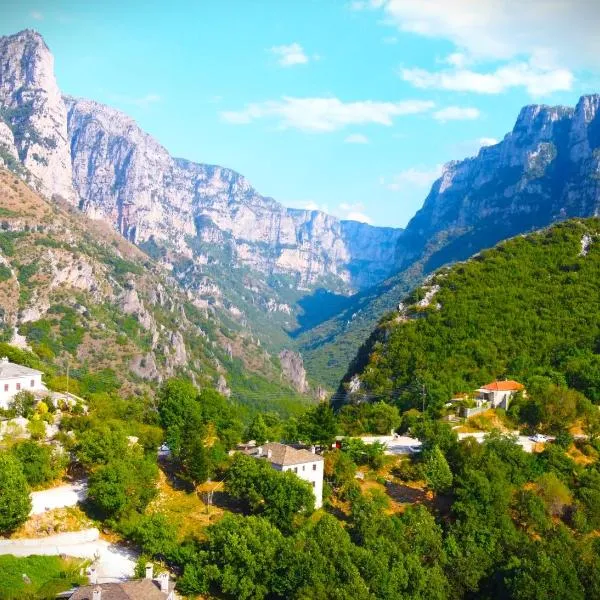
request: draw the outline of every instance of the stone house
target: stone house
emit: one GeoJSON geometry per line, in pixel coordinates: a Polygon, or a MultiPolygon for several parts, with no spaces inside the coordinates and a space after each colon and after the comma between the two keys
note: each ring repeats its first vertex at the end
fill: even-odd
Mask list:
{"type": "Polygon", "coordinates": [[[301,479],[311,484],[315,498],[315,508],[320,508],[322,504],[324,465],[324,458],[316,453],[313,446],[310,451],[305,449],[298,449],[279,443],[267,443],[260,446],[246,450],[247,454],[258,459],[268,460],[273,468],[279,471],[292,471],[301,479]]]}
{"type": "Polygon", "coordinates": [[[501,408],[507,410],[512,398],[516,393],[524,390],[524,386],[516,381],[510,380],[494,381],[475,391],[477,394],[475,400],[483,405],[483,403],[489,403],[489,408],[501,408]]]}
{"type": "Polygon", "coordinates": [[[0,359],[0,408],[7,409],[11,399],[18,393],[22,391],[29,391],[34,393],[48,390],[42,382],[42,378],[43,372],[10,362],[6,357],[0,359]]]}
{"type": "Polygon", "coordinates": [[[98,584],[94,569],[90,575],[90,585],[78,587],[71,596],[59,596],[71,600],[177,600],[177,594],[167,572],[161,573],[154,579],[152,566],[149,562],[146,566],[146,575],[144,579],[98,584]]]}

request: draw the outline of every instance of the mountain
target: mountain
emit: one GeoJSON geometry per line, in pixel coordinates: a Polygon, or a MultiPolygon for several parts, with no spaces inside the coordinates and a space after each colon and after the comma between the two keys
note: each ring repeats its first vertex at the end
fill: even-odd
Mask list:
{"type": "Polygon", "coordinates": [[[316,323],[330,315],[342,297],[375,284],[395,271],[397,243],[403,231],[337,219],[322,212],[286,208],[272,199],[260,195],[243,176],[227,168],[175,158],[125,114],[96,102],[61,95],[53,75],[53,58],[42,38],[35,32],[28,30],[0,39],[0,159],[47,197],[58,196],[77,206],[91,218],[104,220],[168,269],[183,288],[191,292],[199,306],[225,311],[239,326],[248,328],[274,351],[293,346],[287,332],[302,329],[304,322],[316,323]],[[317,293],[319,302],[297,303],[317,293]]]}
{"type": "Polygon", "coordinates": [[[64,374],[68,363],[72,378],[88,383],[89,391],[109,391],[119,388],[123,396],[151,394],[161,380],[174,375],[185,375],[201,386],[214,387],[252,410],[276,410],[289,414],[311,399],[298,393],[308,391],[302,366],[293,353],[280,358],[264,349],[255,337],[200,305],[192,294],[182,289],[168,272],[103,221],[91,220],[66,201],[46,201],[8,170],[0,169],[0,341],[34,351],[50,375],[64,374]]]}
{"type": "Polygon", "coordinates": [[[342,313],[302,334],[297,342],[311,374],[328,378],[330,384],[340,377],[359,346],[368,336],[383,313],[395,308],[400,300],[416,283],[442,265],[464,259],[509,237],[534,230],[570,217],[586,217],[600,215],[600,95],[583,96],[575,108],[533,105],[523,108],[512,131],[498,144],[480,149],[478,156],[447,164],[442,175],[433,185],[427,198],[398,241],[397,254],[398,273],[371,289],[358,294],[342,313]]]}
{"type": "Polygon", "coordinates": [[[494,379],[505,378],[526,381],[535,376],[544,376],[579,390],[596,403],[600,400],[600,218],[569,220],[538,232],[514,238],[479,254],[466,262],[440,269],[404,298],[398,309],[381,321],[360,354],[346,380],[346,388],[362,399],[367,395],[399,402],[403,409],[422,406],[424,390],[426,404],[439,408],[458,393],[469,392],[494,379]]]}

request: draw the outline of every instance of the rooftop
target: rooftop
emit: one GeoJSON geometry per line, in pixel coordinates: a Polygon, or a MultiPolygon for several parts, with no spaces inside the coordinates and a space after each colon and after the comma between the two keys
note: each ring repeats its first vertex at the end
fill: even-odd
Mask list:
{"type": "Polygon", "coordinates": [[[505,380],[503,381],[495,381],[484,386],[480,389],[487,391],[520,391],[524,389],[523,385],[513,380],[505,380]]]}
{"type": "Polygon", "coordinates": [[[286,466],[311,462],[324,461],[323,457],[305,449],[296,449],[290,446],[278,443],[267,443],[249,450],[246,453],[255,457],[267,458],[272,464],[286,466]]]}
{"type": "Polygon", "coordinates": [[[24,376],[41,374],[42,372],[31,368],[10,362],[5,357],[0,359],[0,379],[14,378],[24,376]]]}
{"type": "Polygon", "coordinates": [[[101,589],[101,600],[165,600],[168,594],[161,592],[159,582],[149,579],[142,579],[116,583],[104,583],[100,584],[83,586],[77,589],[69,600],[93,600],[93,590],[101,589]]]}

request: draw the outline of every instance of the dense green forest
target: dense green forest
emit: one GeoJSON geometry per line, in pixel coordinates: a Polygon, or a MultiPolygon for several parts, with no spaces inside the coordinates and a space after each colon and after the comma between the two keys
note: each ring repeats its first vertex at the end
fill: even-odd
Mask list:
{"type": "Polygon", "coordinates": [[[437,408],[458,393],[469,392],[496,378],[512,378],[525,382],[536,376],[549,378],[555,385],[573,387],[595,403],[600,403],[600,268],[599,219],[568,221],[537,233],[512,239],[465,262],[439,271],[402,301],[402,309],[388,314],[363,348],[346,379],[358,371],[362,385],[361,392],[394,400],[403,408],[420,407],[424,388],[428,407],[437,408]]]}

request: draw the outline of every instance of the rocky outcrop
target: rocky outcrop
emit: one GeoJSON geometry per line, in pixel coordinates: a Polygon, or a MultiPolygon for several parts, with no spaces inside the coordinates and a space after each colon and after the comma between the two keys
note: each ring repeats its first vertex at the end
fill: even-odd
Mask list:
{"type": "Polygon", "coordinates": [[[66,119],[66,109],[54,75],[54,58],[40,35],[33,31],[27,30],[14,35],[0,38],[0,122],[0,155],[4,163],[8,164],[6,153],[14,156],[15,152],[20,162],[32,176],[30,183],[48,197],[57,195],[74,203],[75,199],[72,182],[71,161],[66,119]]]}
{"type": "Polygon", "coordinates": [[[303,393],[308,392],[309,388],[304,367],[302,358],[300,354],[287,349],[285,349],[279,353],[279,358],[283,375],[286,379],[298,392],[303,393]]]}
{"type": "Polygon", "coordinates": [[[293,276],[298,286],[312,286],[327,277],[335,277],[349,289],[361,288],[385,277],[393,267],[396,243],[402,233],[399,229],[373,227],[360,223],[343,221],[319,211],[287,209],[272,199],[261,196],[243,176],[229,169],[172,158],[158,142],[141,130],[133,120],[117,110],[91,101],[67,97],[69,135],[71,139],[74,184],[81,201],[81,207],[91,216],[109,220],[130,240],[139,244],[149,240],[173,248],[182,255],[196,258],[198,264],[206,264],[207,259],[201,248],[206,245],[221,245],[231,251],[233,263],[246,265],[267,275],[275,273],[293,276]]]}
{"type": "Polygon", "coordinates": [[[482,148],[477,157],[449,163],[441,176],[434,184],[422,208],[411,221],[398,244],[398,257],[404,266],[423,256],[427,247],[435,252],[439,247],[439,256],[431,259],[428,271],[450,260],[466,258],[481,248],[490,246],[510,236],[544,226],[558,220],[576,216],[600,215],[600,95],[583,96],[575,107],[533,105],[522,108],[512,131],[499,144],[482,148]]]}

